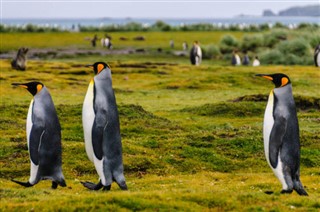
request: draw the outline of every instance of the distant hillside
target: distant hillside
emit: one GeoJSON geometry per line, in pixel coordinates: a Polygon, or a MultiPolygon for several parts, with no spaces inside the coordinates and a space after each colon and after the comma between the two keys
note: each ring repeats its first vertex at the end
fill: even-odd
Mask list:
{"type": "Polygon", "coordinates": [[[279,14],[276,14],[272,12],[272,11],[268,9],[263,11],[263,16],[301,16],[320,16],[320,5],[309,5],[311,6],[295,7],[289,8],[285,10],[279,12],[279,14]]]}

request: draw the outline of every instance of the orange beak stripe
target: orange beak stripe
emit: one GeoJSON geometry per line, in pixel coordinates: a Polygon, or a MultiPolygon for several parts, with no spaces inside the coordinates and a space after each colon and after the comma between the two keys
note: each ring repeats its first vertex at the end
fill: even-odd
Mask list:
{"type": "Polygon", "coordinates": [[[18,85],[18,86],[23,88],[27,89],[29,88],[25,85],[18,85]]]}
{"type": "Polygon", "coordinates": [[[269,76],[262,76],[262,77],[271,81],[273,80],[273,78],[269,76]]]}

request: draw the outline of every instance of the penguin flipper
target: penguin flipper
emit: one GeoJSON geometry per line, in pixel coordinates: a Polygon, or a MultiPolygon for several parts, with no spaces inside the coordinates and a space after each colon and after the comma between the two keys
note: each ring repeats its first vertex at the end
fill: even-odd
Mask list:
{"type": "Polygon", "coordinates": [[[269,157],[270,163],[273,168],[276,168],[278,164],[278,159],[280,148],[282,145],[283,141],[283,137],[286,131],[287,122],[285,118],[283,117],[279,117],[275,119],[273,127],[271,131],[269,145],[269,157]]]}
{"type": "Polygon", "coordinates": [[[34,124],[32,127],[30,134],[29,148],[30,156],[30,157],[32,161],[35,165],[39,165],[39,151],[41,143],[41,141],[45,132],[44,128],[41,126],[34,124]]]}
{"type": "Polygon", "coordinates": [[[31,185],[29,181],[25,182],[18,181],[13,179],[11,179],[11,181],[16,183],[25,187],[30,187],[34,186],[32,184],[31,185]]]}
{"type": "Polygon", "coordinates": [[[97,124],[97,117],[96,120],[94,122],[92,129],[92,138],[95,138],[93,139],[92,140],[92,145],[95,157],[100,160],[102,159],[103,155],[102,140],[103,142],[103,134],[104,128],[102,127],[98,127],[97,124]]]}
{"type": "Polygon", "coordinates": [[[91,190],[98,190],[102,188],[103,186],[100,180],[98,183],[99,184],[95,184],[91,182],[85,181],[87,182],[81,182],[83,186],[91,190]]]}

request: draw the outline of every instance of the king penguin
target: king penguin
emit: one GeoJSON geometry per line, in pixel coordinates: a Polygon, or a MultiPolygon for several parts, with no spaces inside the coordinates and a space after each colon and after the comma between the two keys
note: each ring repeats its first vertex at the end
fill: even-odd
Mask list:
{"type": "Polygon", "coordinates": [[[284,74],[278,73],[269,75],[265,74],[257,74],[256,76],[262,77],[271,81],[275,84],[275,88],[270,93],[267,104],[264,117],[263,135],[264,141],[264,149],[267,162],[282,185],[282,189],[281,193],[290,193],[294,190],[300,195],[308,195],[303,186],[300,180],[300,148],[299,129],[295,103],[292,94],[292,86],[289,77],[284,74]]]}
{"type": "Polygon", "coordinates": [[[47,179],[52,180],[52,188],[55,189],[59,186],[65,187],[66,185],[61,166],[62,162],[61,153],[62,155],[61,142],[61,128],[51,96],[46,87],[41,82],[31,82],[27,83],[13,83],[12,85],[21,87],[27,89],[33,96],[28,111],[26,128],[27,134],[27,141],[31,164],[30,177],[27,182],[23,182],[12,180],[14,182],[26,187],[30,187],[36,184],[41,180],[47,179]]]}
{"type": "Polygon", "coordinates": [[[100,190],[103,186],[103,190],[110,190],[112,182],[115,181],[122,190],[128,190],[123,172],[122,147],[120,132],[120,128],[118,112],[116,101],[112,85],[111,71],[109,66],[103,62],[97,62],[88,67],[92,67],[95,74],[89,85],[83,104],[82,117],[83,127],[84,131],[85,147],[88,158],[93,162],[100,179],[98,183],[96,184],[89,182],[81,182],[85,187],[92,190],[100,190]]]}
{"type": "Polygon", "coordinates": [[[315,65],[316,67],[320,67],[320,44],[318,44],[315,49],[314,54],[314,59],[315,65]]]}

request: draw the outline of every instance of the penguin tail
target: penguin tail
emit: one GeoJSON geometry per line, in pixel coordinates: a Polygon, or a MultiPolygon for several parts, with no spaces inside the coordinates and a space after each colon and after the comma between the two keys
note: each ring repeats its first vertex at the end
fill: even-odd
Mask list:
{"type": "Polygon", "coordinates": [[[13,179],[11,179],[11,181],[16,183],[25,187],[30,187],[34,186],[32,184],[31,185],[29,181],[25,182],[21,182],[13,179]]]}
{"type": "Polygon", "coordinates": [[[115,180],[119,187],[123,190],[128,190],[128,189],[127,185],[125,181],[119,181],[115,180]]]}
{"type": "Polygon", "coordinates": [[[304,196],[308,196],[308,194],[305,190],[304,188],[296,188],[294,189],[299,195],[304,196]]]}
{"type": "Polygon", "coordinates": [[[87,182],[81,182],[82,185],[87,188],[91,190],[98,190],[102,188],[103,186],[100,180],[98,184],[94,184],[94,183],[86,181],[87,182]]]}
{"type": "Polygon", "coordinates": [[[118,184],[121,189],[124,190],[128,190],[128,188],[125,182],[124,182],[120,184],[118,184]]]}
{"type": "Polygon", "coordinates": [[[304,196],[308,196],[308,194],[305,190],[301,182],[300,181],[296,181],[294,182],[294,186],[293,188],[299,195],[304,196]]]}

